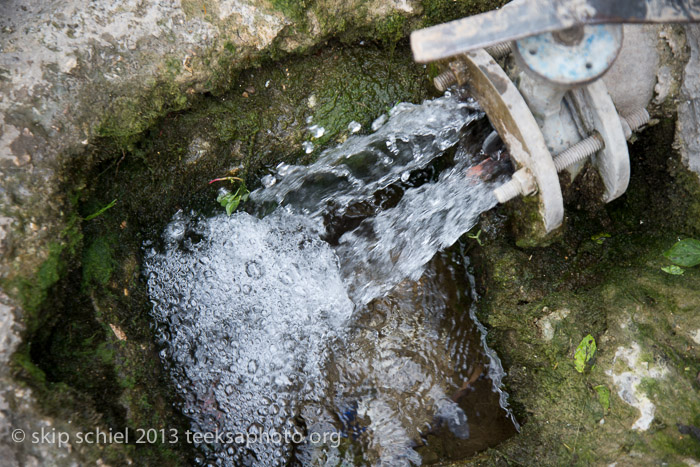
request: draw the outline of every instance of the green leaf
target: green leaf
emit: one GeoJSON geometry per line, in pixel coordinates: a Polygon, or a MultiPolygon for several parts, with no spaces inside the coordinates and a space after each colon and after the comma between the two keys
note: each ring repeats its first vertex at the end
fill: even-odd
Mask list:
{"type": "Polygon", "coordinates": [[[597,244],[602,245],[604,242],[606,238],[610,238],[612,236],[608,233],[600,233],[591,237],[591,239],[597,243],[597,244]]]}
{"type": "Polygon", "coordinates": [[[574,361],[576,370],[581,374],[585,371],[587,364],[589,364],[595,355],[597,348],[595,340],[590,334],[582,339],[575,352],[574,361]]]}
{"type": "Polygon", "coordinates": [[[685,267],[692,267],[700,264],[700,241],[692,238],[688,238],[678,242],[670,249],[663,254],[665,255],[669,260],[677,265],[685,267]]]}
{"type": "Polygon", "coordinates": [[[227,215],[231,215],[233,211],[235,211],[241,202],[247,201],[249,197],[249,192],[245,184],[241,182],[241,183],[234,193],[229,192],[225,193],[222,193],[217,196],[217,200],[226,210],[227,215]]]}
{"type": "Polygon", "coordinates": [[[109,209],[113,207],[116,203],[118,199],[115,199],[107,205],[103,207],[94,213],[87,216],[85,219],[87,221],[91,220],[99,216],[109,209]]]}
{"type": "Polygon", "coordinates": [[[598,385],[594,387],[598,395],[598,399],[604,410],[604,412],[608,412],[610,405],[610,395],[611,395],[610,391],[606,386],[602,385],[598,385]]]}
{"type": "Polygon", "coordinates": [[[480,238],[482,231],[480,228],[476,234],[469,233],[468,232],[467,237],[471,239],[475,239],[480,246],[483,246],[483,244],[480,238]]]}
{"type": "Polygon", "coordinates": [[[683,275],[684,273],[684,269],[676,265],[669,265],[671,266],[661,267],[661,270],[669,274],[674,275],[683,275]]]}
{"type": "Polygon", "coordinates": [[[240,202],[240,198],[238,197],[233,197],[230,201],[226,206],[226,211],[228,216],[230,216],[233,211],[237,208],[240,202]]]}

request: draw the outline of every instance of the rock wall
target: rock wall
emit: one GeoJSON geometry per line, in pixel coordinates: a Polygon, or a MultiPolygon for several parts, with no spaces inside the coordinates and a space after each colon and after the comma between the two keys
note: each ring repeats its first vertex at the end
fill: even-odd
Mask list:
{"type": "Polygon", "coordinates": [[[317,149],[342,138],[350,119],[367,123],[400,100],[418,101],[427,95],[426,70],[413,65],[406,48],[395,46],[411,29],[496,7],[496,1],[400,0],[302,0],[138,1],[96,2],[7,0],[0,5],[0,299],[0,452],[6,465],[46,463],[58,465],[80,462],[143,463],[186,463],[192,453],[176,446],[59,446],[55,443],[13,442],[9,437],[12,428],[34,433],[43,428],[72,434],[98,426],[181,426],[170,405],[172,395],[162,383],[148,328],[147,303],[139,277],[140,235],[152,219],[154,227],[169,217],[183,199],[216,198],[211,190],[201,193],[206,181],[233,167],[259,168],[276,160],[309,158],[300,145],[309,138],[304,119],[312,116],[326,124],[327,134],[314,142],[317,149]],[[118,207],[93,222],[85,219],[114,194],[118,207]]]}
{"type": "MultiPolygon", "coordinates": [[[[187,463],[193,454],[181,447],[83,446],[11,441],[11,430],[76,432],[100,426],[182,426],[171,407],[172,395],[162,381],[148,328],[147,303],[139,273],[141,243],[148,228],[156,229],[186,200],[214,199],[205,181],[240,166],[253,181],[265,164],[312,159],[301,144],[312,141],[316,150],[345,137],[350,120],[366,124],[400,99],[417,101],[431,94],[428,77],[436,70],[413,65],[405,46],[396,43],[412,29],[493,8],[502,2],[483,0],[314,0],[95,1],[85,5],[72,1],[8,0],[0,3],[0,378],[0,456],[7,465],[100,463],[187,463]],[[330,131],[314,140],[306,130],[308,117],[330,131]],[[115,199],[119,204],[92,222],[85,219],[115,199]]],[[[505,236],[483,251],[481,265],[488,292],[485,321],[494,328],[493,341],[512,369],[509,385],[528,423],[522,436],[511,441],[502,452],[526,465],[533,456],[568,456],[577,463],[592,458],[598,442],[619,432],[598,430],[598,412],[575,418],[581,404],[548,416],[545,409],[570,394],[589,404],[590,388],[562,370],[574,337],[595,330],[603,345],[600,371],[593,375],[614,391],[615,379],[605,379],[604,371],[630,362],[637,342],[648,372],[682,352],[682,345],[692,345],[687,333],[647,356],[645,347],[666,338],[673,310],[698,306],[691,289],[677,295],[661,275],[646,271],[617,318],[618,290],[613,287],[620,268],[611,268],[596,285],[578,293],[579,282],[569,282],[571,294],[544,298],[557,290],[547,252],[516,249],[505,236]],[[641,336],[618,330],[635,311],[648,331],[658,313],[669,325],[641,336]],[[545,278],[530,291],[513,271],[545,278]],[[591,320],[593,328],[571,323],[560,334],[559,318],[591,320]],[[542,370],[542,351],[555,370],[542,370]],[[599,294],[605,295],[605,309],[594,305],[599,294]],[[517,322],[524,307],[531,322],[517,322]],[[541,263],[530,271],[530,256],[541,263]],[[648,305],[647,295],[664,306],[648,305]]],[[[698,28],[689,27],[686,42],[669,41],[661,60],[691,54],[681,89],[682,63],[674,60],[660,89],[671,99],[659,105],[658,116],[672,115],[677,103],[673,85],[680,90],[677,143],[686,164],[698,172],[698,28]]],[[[694,453],[686,438],[678,448],[671,440],[674,423],[699,424],[673,409],[658,432],[631,435],[605,452],[614,461],[616,453],[638,453],[643,442],[656,442],[656,459],[684,460],[680,452],[694,453]]],[[[629,222],[654,221],[656,233],[666,231],[667,236],[638,237],[640,258],[650,258],[676,234],[698,234],[687,224],[666,222],[661,203],[653,218],[638,218],[644,204],[636,203],[629,222]]],[[[680,166],[671,166],[649,186],[677,183],[679,190],[662,199],[692,220],[699,214],[693,182],[680,166]]],[[[630,255],[602,253],[589,244],[591,224],[607,231],[609,224],[592,224],[583,210],[573,228],[577,246],[559,245],[563,257],[572,249],[578,258],[625,262],[630,255]]],[[[676,359],[669,372],[670,395],[697,394],[690,373],[698,373],[696,348],[676,359]]],[[[638,414],[613,395],[617,420],[630,429],[638,414]]],[[[670,127],[667,120],[662,132],[644,142],[670,154],[670,127]]],[[[647,399],[659,407],[671,405],[669,397],[650,387],[647,399]]],[[[625,247],[625,224],[616,225],[614,247],[625,247]]],[[[493,451],[485,462],[503,462],[493,451]]]]}

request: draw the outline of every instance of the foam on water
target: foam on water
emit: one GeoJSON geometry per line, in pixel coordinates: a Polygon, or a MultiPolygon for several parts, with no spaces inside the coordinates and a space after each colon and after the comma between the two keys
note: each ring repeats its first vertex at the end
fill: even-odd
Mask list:
{"type": "MultiPolygon", "coordinates": [[[[460,322],[445,326],[455,309],[454,300],[443,293],[457,278],[425,268],[438,251],[449,246],[474,225],[479,214],[496,204],[491,192],[501,179],[488,182],[465,175],[476,163],[482,134],[469,134],[470,125],[482,115],[474,103],[447,95],[420,105],[398,104],[374,134],[351,136],[344,144],[324,152],[316,163],[308,167],[281,165],[251,197],[259,213],[278,208],[262,219],[243,213],[206,219],[178,213],[164,231],[162,249],[148,248],[145,266],[162,359],[183,398],[182,409],[192,422],[192,430],[207,433],[336,432],[352,439],[362,437],[364,459],[376,465],[409,465],[422,463],[416,448],[426,434],[444,425],[457,440],[470,436],[467,415],[451,395],[478,368],[487,367],[496,391],[500,391],[501,366],[494,353],[473,344],[486,334],[461,333],[473,324],[465,308],[460,322]],[[327,224],[329,218],[339,219],[360,204],[401,183],[401,198],[392,204],[381,202],[358,224],[348,227],[333,247],[323,240],[334,227],[327,224]],[[413,184],[413,176],[451,149],[450,167],[437,176],[413,184]],[[482,358],[481,366],[472,365],[474,358],[482,358]]],[[[305,465],[352,465],[352,449],[324,446],[258,443],[200,446],[208,461],[226,465],[284,465],[294,459],[305,465]]]]}
{"type": "MultiPolygon", "coordinates": [[[[146,261],[149,292],[163,350],[162,357],[184,398],[183,411],[192,420],[193,430],[205,433],[283,432],[295,429],[294,419],[303,403],[318,402],[325,397],[327,386],[324,370],[328,348],[343,335],[353,309],[340,276],[336,257],[330,247],[309,231],[307,223],[303,218],[281,211],[262,220],[244,213],[238,213],[230,217],[222,215],[206,220],[178,214],[164,234],[167,247],[164,254],[151,250],[146,261]]],[[[230,465],[271,465],[283,465],[288,459],[291,446],[255,444],[230,453],[217,449],[212,455],[230,465]]]]}

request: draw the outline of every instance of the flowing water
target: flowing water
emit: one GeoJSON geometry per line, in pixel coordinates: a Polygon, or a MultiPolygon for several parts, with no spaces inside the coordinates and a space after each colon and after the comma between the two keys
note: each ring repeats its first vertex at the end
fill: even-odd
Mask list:
{"type": "Polygon", "coordinates": [[[438,254],[474,226],[480,213],[496,205],[491,191],[503,180],[504,162],[489,176],[477,177],[485,158],[503,153],[483,154],[482,143],[490,129],[475,103],[450,95],[418,105],[399,104],[390,112],[388,120],[371,135],[351,136],[344,144],[325,152],[309,167],[280,165],[265,181],[266,187],[251,194],[251,211],[208,218],[179,212],[165,230],[162,247],[147,247],[146,270],[162,359],[182,397],[181,405],[195,432],[212,434],[213,438],[199,444],[202,461],[230,465],[419,465],[424,461],[465,457],[512,434],[515,426],[500,388],[501,364],[485,342],[485,332],[474,316],[473,277],[466,272],[468,260],[456,252],[438,254]],[[438,452],[431,446],[438,443],[450,444],[438,452]]]}

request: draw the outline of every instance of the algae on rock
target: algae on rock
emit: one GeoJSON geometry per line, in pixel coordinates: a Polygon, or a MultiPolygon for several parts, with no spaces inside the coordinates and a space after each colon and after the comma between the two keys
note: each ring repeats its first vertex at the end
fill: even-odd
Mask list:
{"type": "Polygon", "coordinates": [[[700,346],[693,336],[700,327],[700,291],[697,287],[700,271],[689,268],[683,276],[670,276],[659,268],[670,263],[662,254],[682,236],[700,236],[700,218],[693,215],[700,203],[700,184],[695,176],[683,167],[677,154],[669,157],[675,122],[667,120],[645,131],[631,147],[632,179],[626,195],[594,212],[586,207],[581,184],[574,183],[567,197],[568,226],[560,238],[545,249],[516,248],[509,236],[495,233],[506,226],[498,211],[487,214],[484,246],[474,249],[476,275],[484,295],[480,317],[490,328],[490,343],[499,353],[509,374],[505,381],[519,417],[524,422],[521,434],[469,462],[478,465],[532,464],[549,465],[568,463],[575,465],[605,464],[678,463],[700,458],[700,442],[680,432],[678,426],[697,426],[700,421],[700,346]],[[589,333],[599,344],[591,371],[581,374],[574,369],[575,346],[589,333]],[[599,396],[600,385],[610,392],[607,408],[599,396]]]}
{"type": "MultiPolygon", "coordinates": [[[[0,56],[0,256],[0,311],[1,405],[14,407],[2,424],[31,431],[46,424],[70,433],[97,427],[183,427],[185,423],[171,407],[174,396],[161,373],[149,330],[148,304],[139,269],[141,241],[156,234],[177,208],[216,209],[215,190],[205,182],[241,164],[250,183],[277,162],[310,161],[301,143],[312,142],[317,150],[344,137],[350,120],[366,125],[398,101],[418,101],[430,94],[425,68],[414,65],[405,44],[397,43],[409,30],[500,6],[501,0],[345,1],[228,0],[219,2],[93,2],[89,5],[16,0],[0,4],[1,45],[0,56]],[[117,206],[91,221],[82,219],[116,198],[117,206]],[[309,119],[327,131],[316,139],[307,129],[309,119]]],[[[698,362],[696,269],[676,278],[660,272],[664,252],[679,235],[700,235],[700,189],[695,176],[669,157],[671,121],[634,144],[635,175],[627,195],[604,209],[573,210],[566,232],[546,250],[517,248],[487,225],[485,247],[475,249],[479,278],[485,293],[484,321],[492,328],[491,339],[510,371],[509,386],[525,424],[522,434],[473,461],[479,463],[572,461],[580,464],[605,459],[635,462],[642,455],[667,463],[700,456],[695,440],[678,432],[677,424],[698,426],[698,362]],[[634,390],[656,406],[653,422],[646,431],[630,430],[640,413],[621,398],[613,376],[627,373],[639,378],[634,390]],[[583,377],[572,368],[574,345],[590,332],[600,344],[595,368],[583,377]],[[599,401],[596,386],[605,385],[611,392],[609,411],[599,401]],[[551,339],[540,335],[543,318],[551,325],[551,339]],[[602,231],[611,234],[601,245],[590,239],[602,231]]],[[[51,446],[6,444],[0,439],[0,452],[7,463],[90,461],[183,464],[193,455],[188,446],[74,446],[70,452],[51,446]]],[[[499,213],[488,216],[495,225],[499,213]]]]}

